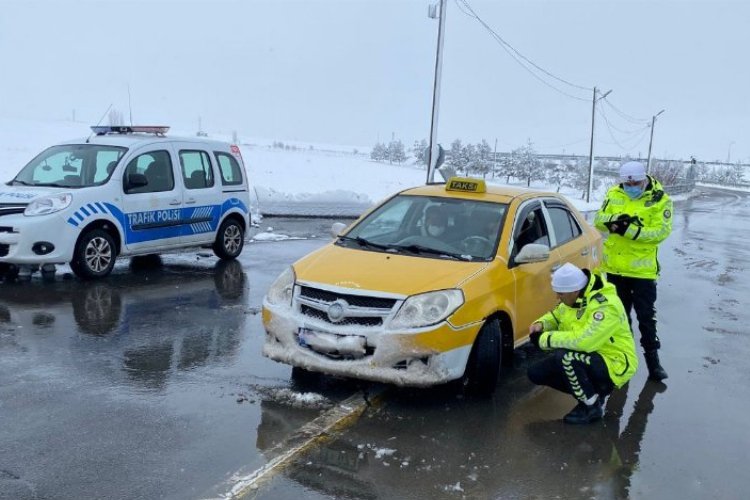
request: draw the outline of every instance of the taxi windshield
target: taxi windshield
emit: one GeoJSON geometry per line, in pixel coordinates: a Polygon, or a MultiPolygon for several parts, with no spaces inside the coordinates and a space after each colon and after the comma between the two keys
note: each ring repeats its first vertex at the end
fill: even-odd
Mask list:
{"type": "Polygon", "coordinates": [[[452,198],[405,195],[398,195],[377,208],[345,235],[340,237],[335,244],[364,250],[408,254],[436,258],[471,261],[492,259],[495,253],[507,206],[499,203],[452,198]]]}
{"type": "Polygon", "coordinates": [[[43,186],[71,188],[79,188],[100,185],[108,181],[119,161],[128,149],[123,147],[81,144],[51,146],[29,162],[9,184],[14,185],[43,186]]]}

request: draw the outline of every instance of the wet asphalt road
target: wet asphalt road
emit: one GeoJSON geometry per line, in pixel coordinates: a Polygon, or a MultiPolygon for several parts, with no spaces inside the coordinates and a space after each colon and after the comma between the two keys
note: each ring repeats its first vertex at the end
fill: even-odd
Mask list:
{"type": "MultiPolygon", "coordinates": [[[[162,263],[130,269],[127,261],[119,262],[115,274],[101,283],[88,284],[65,278],[62,268],[53,282],[1,283],[0,293],[0,499],[87,498],[204,498],[221,492],[230,472],[263,466],[273,445],[359,387],[326,378],[317,391],[328,399],[300,402],[289,381],[290,368],[266,360],[259,354],[263,336],[259,312],[262,295],[279,272],[298,257],[325,243],[329,221],[267,219],[261,226],[294,236],[317,235],[313,239],[250,244],[238,264],[218,265],[213,257],[192,253],[165,257],[162,263]]],[[[506,369],[494,397],[486,402],[460,398],[445,390],[391,389],[382,408],[370,412],[335,441],[310,452],[254,494],[262,498],[743,498],[750,487],[750,476],[744,473],[750,453],[748,414],[750,341],[748,302],[750,197],[710,191],[677,206],[674,233],[661,248],[662,277],[659,284],[659,325],[664,365],[671,377],[663,385],[645,381],[645,369],[609,399],[604,422],[582,428],[564,426],[557,420],[573,406],[572,398],[530,385],[525,377],[525,366],[540,355],[525,348],[517,352],[514,367],[506,369]]]]}

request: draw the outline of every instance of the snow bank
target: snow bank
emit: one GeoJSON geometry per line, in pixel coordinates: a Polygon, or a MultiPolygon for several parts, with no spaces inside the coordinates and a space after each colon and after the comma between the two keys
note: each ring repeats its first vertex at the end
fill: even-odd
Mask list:
{"type": "MultiPolygon", "coordinates": [[[[351,147],[300,143],[284,143],[288,148],[273,147],[273,140],[240,138],[241,149],[253,190],[253,208],[265,215],[320,216],[356,216],[380,201],[404,189],[425,184],[426,171],[412,164],[392,165],[373,161],[351,147]]],[[[90,133],[89,124],[74,122],[45,122],[0,118],[0,180],[10,180],[22,166],[47,146],[76,137],[85,137],[90,133]]],[[[582,212],[597,211],[610,183],[603,181],[601,187],[594,193],[590,203],[580,200],[580,193],[564,188],[561,192],[582,212]]],[[[232,134],[209,134],[210,138],[231,142],[232,134]]],[[[280,237],[261,234],[254,236],[255,241],[267,241],[280,237]]],[[[550,191],[555,189],[539,183],[532,183],[531,188],[550,191]]],[[[190,132],[174,130],[174,136],[193,136],[190,132]]],[[[504,178],[490,179],[487,183],[502,185],[504,178]]],[[[525,183],[515,182],[513,186],[525,186],[525,183]]]]}

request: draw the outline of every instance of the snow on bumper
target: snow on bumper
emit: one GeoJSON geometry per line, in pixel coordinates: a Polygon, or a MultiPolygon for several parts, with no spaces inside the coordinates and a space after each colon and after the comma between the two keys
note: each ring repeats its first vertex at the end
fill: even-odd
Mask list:
{"type": "MultiPolygon", "coordinates": [[[[310,326],[301,315],[294,313],[289,307],[276,307],[263,302],[263,322],[267,333],[262,355],[273,360],[313,371],[405,386],[423,387],[444,383],[462,376],[475,338],[482,324],[478,323],[456,328],[446,322],[409,333],[385,331],[370,332],[366,333],[368,345],[374,346],[373,353],[358,359],[335,359],[300,345],[298,335],[300,328],[310,326]]],[[[325,327],[317,324],[312,329],[321,330],[325,327]]],[[[363,332],[353,331],[356,336],[363,332]]]]}

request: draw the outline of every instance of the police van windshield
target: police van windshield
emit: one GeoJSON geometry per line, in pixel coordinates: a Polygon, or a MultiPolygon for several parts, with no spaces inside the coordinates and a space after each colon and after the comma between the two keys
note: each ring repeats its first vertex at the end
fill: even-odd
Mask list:
{"type": "Polygon", "coordinates": [[[128,149],[123,147],[82,144],[60,145],[48,148],[28,163],[9,184],[14,185],[45,186],[72,188],[77,188],[101,185],[108,181],[119,161],[128,149]]]}
{"type": "Polygon", "coordinates": [[[507,205],[498,203],[460,199],[406,195],[398,195],[377,208],[345,235],[337,241],[339,245],[366,250],[413,254],[427,257],[466,260],[490,260],[495,255],[507,205]]]}

